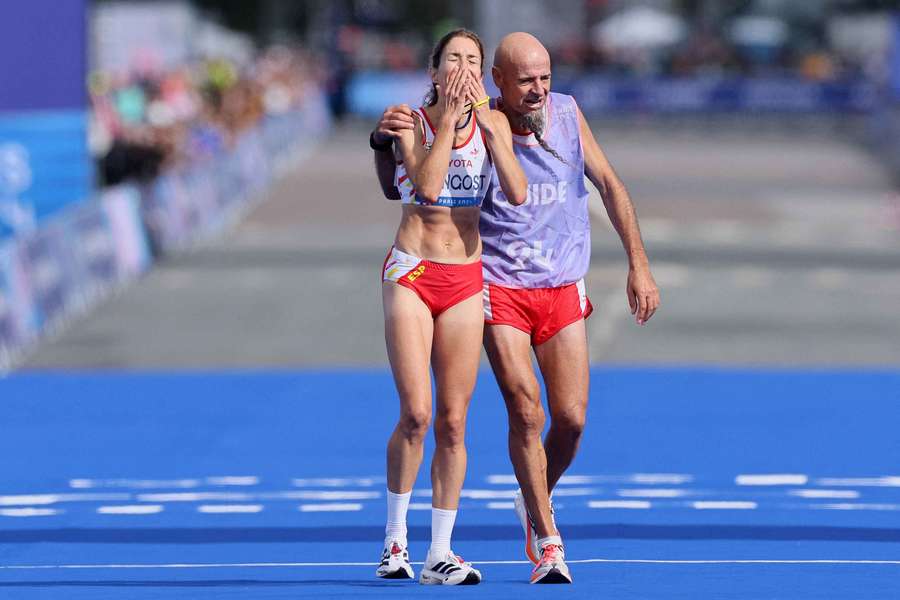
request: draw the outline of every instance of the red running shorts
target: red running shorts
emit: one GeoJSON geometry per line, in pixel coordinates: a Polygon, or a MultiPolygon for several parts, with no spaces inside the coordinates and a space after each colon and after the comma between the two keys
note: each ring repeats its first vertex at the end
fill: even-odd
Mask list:
{"type": "Polygon", "coordinates": [[[465,264],[452,264],[431,262],[403,252],[392,246],[384,262],[382,276],[383,281],[391,281],[414,291],[426,305],[434,318],[453,306],[474,295],[482,292],[483,288],[482,265],[481,261],[465,264]]]}
{"type": "Polygon", "coordinates": [[[485,321],[486,325],[509,325],[530,335],[532,345],[537,346],[544,343],[565,327],[582,319],[586,319],[594,310],[586,294],[583,278],[577,282],[554,288],[510,288],[489,284],[483,285],[485,321]]]}

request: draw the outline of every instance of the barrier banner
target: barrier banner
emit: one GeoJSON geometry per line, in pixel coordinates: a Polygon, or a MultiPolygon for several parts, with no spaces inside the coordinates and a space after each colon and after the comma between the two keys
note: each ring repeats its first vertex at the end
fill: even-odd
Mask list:
{"type": "Polygon", "coordinates": [[[146,189],[142,203],[143,218],[149,235],[154,255],[183,249],[199,236],[218,230],[238,209],[264,190],[277,174],[279,163],[297,150],[310,151],[321,136],[331,129],[331,118],[322,95],[317,93],[308,95],[303,109],[277,116],[268,117],[258,128],[244,133],[231,150],[209,160],[165,173],[146,189]]]}
{"type": "Polygon", "coordinates": [[[140,213],[141,194],[138,187],[127,185],[105,191],[101,201],[111,236],[118,277],[122,279],[130,279],[143,273],[151,266],[152,260],[140,213]]]}
{"type": "Polygon", "coordinates": [[[75,276],[74,263],[65,246],[66,226],[59,219],[41,229],[33,235],[22,240],[20,247],[23,265],[28,274],[30,281],[31,300],[35,308],[38,326],[42,328],[50,324],[57,318],[63,316],[65,308],[69,305],[72,290],[71,279],[75,276]]]}
{"type": "MultiPolygon", "coordinates": [[[[632,78],[586,73],[563,73],[554,73],[553,91],[574,95],[586,117],[598,117],[609,112],[658,112],[667,113],[690,112],[858,112],[871,110],[877,102],[877,88],[869,82],[861,80],[826,82],[813,82],[794,77],[748,78],[695,77],[687,78],[632,78]]],[[[420,74],[364,72],[354,76],[348,87],[349,107],[357,114],[374,119],[379,117],[386,106],[403,102],[416,106],[420,105],[427,86],[427,78],[420,74]]],[[[487,93],[495,96],[496,90],[491,86],[487,93]]]]}
{"type": "Polygon", "coordinates": [[[45,219],[71,204],[85,201],[91,193],[93,185],[93,169],[87,149],[86,36],[86,0],[30,0],[26,2],[5,2],[0,20],[0,165],[0,239],[30,232],[45,219]]]}
{"type": "Polygon", "coordinates": [[[900,101],[900,11],[894,14],[893,23],[893,36],[891,52],[890,67],[890,87],[895,101],[900,101]]]}
{"type": "Polygon", "coordinates": [[[18,245],[14,242],[9,242],[0,246],[0,372],[4,370],[4,365],[15,349],[25,343],[35,335],[37,328],[31,303],[27,280],[20,261],[18,245]]]}

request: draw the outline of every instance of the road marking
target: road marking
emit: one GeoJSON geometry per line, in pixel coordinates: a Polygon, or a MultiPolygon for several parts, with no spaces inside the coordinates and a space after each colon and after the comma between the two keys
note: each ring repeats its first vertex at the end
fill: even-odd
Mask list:
{"type": "Polygon", "coordinates": [[[626,500],[613,500],[611,501],[589,501],[588,504],[589,508],[596,509],[650,509],[652,504],[648,501],[626,500]]]}
{"type": "MultiPolygon", "coordinates": [[[[603,483],[625,483],[655,485],[678,485],[694,481],[694,476],[689,474],[665,473],[635,473],[622,475],[563,475],[559,480],[557,485],[581,485],[603,483]]],[[[487,476],[486,480],[489,484],[502,485],[519,485],[514,474],[493,474],[487,476]]]]}
{"type": "Polygon", "coordinates": [[[73,479],[69,481],[70,487],[77,489],[86,489],[98,487],[118,487],[143,489],[156,488],[191,488],[200,486],[200,480],[194,479],[162,480],[122,479],[108,479],[104,480],[86,479],[73,479]]]}
{"type": "Polygon", "coordinates": [[[38,494],[12,495],[0,496],[0,506],[31,505],[45,505],[63,502],[102,501],[130,500],[131,494],[94,494],[72,493],[63,493],[61,494],[38,494]]]}
{"type": "Polygon", "coordinates": [[[252,505],[201,505],[196,508],[198,512],[210,514],[235,514],[258,513],[263,510],[263,505],[254,504],[252,505]]]}
{"type": "Polygon", "coordinates": [[[291,481],[295,487],[371,487],[379,483],[383,483],[385,479],[374,477],[352,477],[350,478],[296,478],[291,481]]]}
{"type": "MultiPolygon", "coordinates": [[[[115,569],[170,569],[267,568],[352,567],[375,567],[377,563],[369,562],[270,562],[268,563],[171,563],[149,564],[71,564],[49,565],[0,565],[0,570],[60,570],[115,569]]],[[[794,565],[871,565],[900,566],[900,560],[834,559],[699,559],[684,560],[674,559],[619,559],[594,558],[590,559],[572,559],[565,561],[570,564],[671,564],[694,565],[720,564],[775,565],[787,564],[794,565]]],[[[479,565],[531,565],[529,560],[474,560],[469,562],[479,565]]],[[[411,562],[415,565],[422,565],[422,562],[411,562]]]]}
{"type": "Polygon", "coordinates": [[[690,504],[693,508],[700,510],[752,510],[757,508],[757,502],[727,501],[697,501],[690,504]]]}
{"type": "Polygon", "coordinates": [[[62,511],[57,509],[39,508],[32,508],[14,508],[0,509],[0,516],[13,517],[26,517],[49,516],[60,514],[62,511]]]}
{"type": "Polygon", "coordinates": [[[858,491],[848,490],[829,490],[807,489],[803,489],[799,490],[791,490],[787,493],[792,496],[817,499],[823,498],[842,499],[855,499],[860,497],[860,493],[858,491]]]}
{"type": "Polygon", "coordinates": [[[247,501],[253,498],[252,494],[231,492],[177,492],[175,493],[160,493],[138,494],[137,499],[143,502],[186,502],[209,501],[221,500],[222,501],[247,501]]]}
{"type": "Polygon", "coordinates": [[[657,489],[650,488],[646,489],[620,489],[615,492],[619,497],[627,497],[638,498],[642,497],[651,498],[673,498],[686,496],[691,494],[691,492],[683,489],[657,489]]]}
{"type": "Polygon", "coordinates": [[[208,485],[219,486],[252,486],[260,484],[260,478],[255,476],[220,476],[218,477],[207,477],[206,481],[208,485]]]}
{"type": "Polygon", "coordinates": [[[900,476],[885,476],[883,477],[855,478],[819,478],[815,483],[822,486],[843,486],[876,487],[900,487],[900,476]]]}
{"type": "Polygon", "coordinates": [[[808,476],[801,474],[759,474],[757,475],[738,475],[735,480],[735,484],[743,486],[772,486],[795,485],[806,485],[808,481],[808,476]]]}
{"type": "Polygon", "coordinates": [[[161,505],[125,505],[121,506],[102,506],[97,508],[96,513],[101,514],[132,515],[140,515],[161,513],[165,508],[161,505]]]}
{"type": "Polygon", "coordinates": [[[866,503],[836,503],[832,504],[810,505],[809,508],[817,509],[838,510],[861,510],[884,511],[896,511],[900,510],[900,504],[888,504],[866,503]]]}
{"type": "Polygon", "coordinates": [[[361,511],[364,506],[360,503],[327,503],[325,504],[306,504],[300,505],[299,510],[302,512],[350,512],[361,511]]]}

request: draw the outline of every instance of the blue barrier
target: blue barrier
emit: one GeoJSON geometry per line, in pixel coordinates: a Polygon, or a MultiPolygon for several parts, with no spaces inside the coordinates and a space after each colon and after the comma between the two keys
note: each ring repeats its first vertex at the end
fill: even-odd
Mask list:
{"type": "MultiPolygon", "coordinates": [[[[609,112],[857,112],[872,110],[877,104],[877,86],[862,80],[815,82],[792,77],[746,78],[703,77],[683,78],[626,78],[587,73],[569,74],[555,74],[553,90],[574,95],[586,116],[595,118],[609,112]]],[[[402,102],[418,106],[427,88],[428,77],[421,73],[364,72],[353,76],[348,87],[348,101],[351,111],[369,118],[378,118],[386,106],[402,102]]],[[[495,95],[497,90],[491,84],[488,93],[495,95]]]]}
{"type": "Polygon", "coordinates": [[[231,150],[200,163],[166,172],[149,185],[145,192],[143,204],[143,217],[154,252],[161,254],[181,250],[191,245],[197,238],[216,232],[250,201],[268,187],[282,168],[282,161],[300,152],[308,151],[331,127],[331,118],[322,96],[309,97],[303,110],[269,118],[258,128],[242,135],[231,150]]]}
{"type": "Polygon", "coordinates": [[[190,246],[197,238],[213,233],[245,209],[251,200],[258,197],[291,162],[311,150],[319,139],[331,129],[331,117],[323,94],[310,92],[301,110],[266,119],[260,126],[243,134],[229,151],[181,169],[169,171],[147,186],[125,185],[103,191],[96,199],[64,208],[41,223],[35,231],[0,242],[0,374],[10,369],[42,334],[58,328],[94,306],[117,289],[149,269],[155,255],[173,252],[190,246]]]}
{"type": "Polygon", "coordinates": [[[124,186],[106,191],[95,201],[68,208],[31,234],[8,240],[0,246],[0,373],[8,368],[22,351],[44,332],[59,327],[69,319],[82,313],[119,286],[143,273],[150,265],[150,256],[140,216],[140,191],[135,186],[124,186]]]}

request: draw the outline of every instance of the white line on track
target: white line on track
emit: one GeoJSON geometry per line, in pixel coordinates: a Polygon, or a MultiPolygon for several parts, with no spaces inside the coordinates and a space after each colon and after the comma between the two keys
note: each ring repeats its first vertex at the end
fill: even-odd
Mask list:
{"type": "MultiPolygon", "coordinates": [[[[239,568],[280,568],[378,566],[373,562],[271,562],[267,563],[172,563],[150,564],[72,564],[50,565],[0,565],[0,570],[46,570],[127,569],[166,569],[239,568]]],[[[692,559],[688,560],[670,559],[616,559],[594,558],[567,560],[569,564],[670,564],[696,565],[717,564],[780,565],[877,565],[900,566],[900,560],[832,559],[786,559],[782,560],[758,559],[692,559]]],[[[522,560],[474,560],[471,564],[486,565],[531,565],[530,561],[522,560]]],[[[422,561],[411,564],[422,565],[422,561]]]]}
{"type": "Polygon", "coordinates": [[[764,474],[754,475],[745,474],[739,475],[735,478],[735,483],[740,486],[772,486],[795,485],[806,485],[809,479],[807,475],[801,474],[764,474]]]}
{"type": "Polygon", "coordinates": [[[593,501],[589,501],[588,506],[593,509],[650,509],[652,505],[650,501],[628,500],[620,500],[604,501],[597,500],[593,501]]]}
{"type": "Polygon", "coordinates": [[[324,503],[320,504],[301,504],[298,509],[302,512],[352,512],[361,511],[363,507],[362,503],[324,503]]]}
{"type": "Polygon", "coordinates": [[[163,512],[164,508],[162,505],[125,505],[121,506],[101,506],[96,509],[97,514],[118,515],[140,515],[157,514],[163,512]]]}
{"type": "Polygon", "coordinates": [[[62,511],[58,509],[40,508],[26,507],[24,508],[12,508],[0,509],[0,516],[11,517],[29,517],[52,516],[60,514],[62,511]]]}
{"type": "Polygon", "coordinates": [[[739,501],[696,501],[689,504],[694,508],[700,510],[755,510],[758,506],[756,502],[739,501]]]}
{"type": "Polygon", "coordinates": [[[858,499],[860,495],[859,491],[849,490],[829,490],[807,489],[799,489],[797,490],[791,490],[787,493],[792,496],[816,499],[828,498],[837,499],[858,499]]]}
{"type": "Polygon", "coordinates": [[[212,514],[248,514],[259,513],[264,509],[263,505],[255,504],[249,505],[201,505],[197,507],[197,511],[201,513],[212,514]]]}
{"type": "Polygon", "coordinates": [[[207,484],[215,486],[251,486],[258,485],[260,481],[260,478],[256,476],[219,476],[215,477],[207,477],[206,480],[207,484]]]}
{"type": "Polygon", "coordinates": [[[854,478],[821,478],[816,481],[816,485],[829,486],[840,486],[883,487],[900,487],[900,476],[886,476],[882,477],[854,478]]]}

